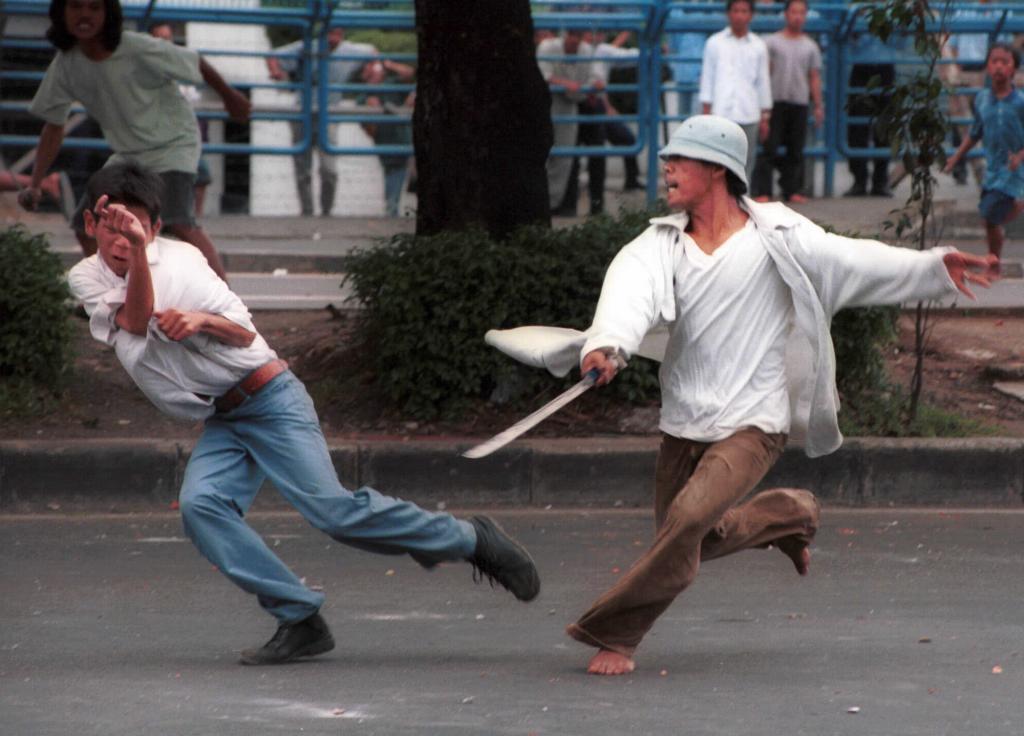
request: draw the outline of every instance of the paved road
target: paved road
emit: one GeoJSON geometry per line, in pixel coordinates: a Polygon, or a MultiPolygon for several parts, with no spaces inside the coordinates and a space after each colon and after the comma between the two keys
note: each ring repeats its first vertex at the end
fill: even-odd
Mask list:
{"type": "Polygon", "coordinates": [[[275,668],[244,668],[235,663],[236,651],[267,638],[274,627],[249,598],[221,579],[182,538],[178,520],[171,515],[34,517],[0,517],[0,733],[10,736],[157,734],[189,735],[318,734],[710,734],[734,736],[775,734],[904,736],[1024,734],[1024,625],[1020,512],[890,511],[828,510],[808,579],[799,579],[778,551],[754,551],[708,564],[697,582],[661,619],[638,654],[639,669],[631,677],[600,679],[582,672],[589,651],[562,636],[562,628],[635,557],[650,535],[648,514],[610,511],[504,512],[496,515],[533,550],[545,587],[533,605],[518,604],[507,594],[472,585],[469,567],[453,564],[428,575],[407,559],[372,556],[334,544],[290,514],[258,515],[253,522],[288,561],[329,595],[325,610],[340,648],[314,661],[275,668]]]}

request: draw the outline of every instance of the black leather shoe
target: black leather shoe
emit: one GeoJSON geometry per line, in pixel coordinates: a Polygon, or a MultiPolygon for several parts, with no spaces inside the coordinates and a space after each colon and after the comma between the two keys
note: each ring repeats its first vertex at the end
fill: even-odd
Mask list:
{"type": "Polygon", "coordinates": [[[867,192],[866,185],[859,183],[855,183],[842,195],[845,197],[858,197],[867,196],[867,192]]]}
{"type": "Polygon", "coordinates": [[[871,196],[876,197],[888,198],[892,198],[894,194],[892,190],[888,185],[883,185],[885,186],[873,187],[871,191],[871,196]]]}
{"type": "Polygon", "coordinates": [[[628,181],[624,184],[623,191],[630,191],[641,190],[646,188],[644,182],[637,180],[628,181]]]}
{"type": "Polygon", "coordinates": [[[261,665],[282,664],[303,657],[318,655],[332,650],[336,644],[323,618],[318,613],[295,624],[281,625],[273,637],[261,647],[242,651],[240,662],[245,665],[261,665]]]}
{"type": "Polygon", "coordinates": [[[468,561],[474,566],[474,580],[478,582],[485,577],[491,582],[492,588],[495,581],[511,592],[518,600],[531,601],[538,595],[540,588],[540,580],[535,564],[526,550],[511,537],[495,522],[487,516],[475,516],[469,520],[476,530],[477,540],[474,554],[468,561]]]}

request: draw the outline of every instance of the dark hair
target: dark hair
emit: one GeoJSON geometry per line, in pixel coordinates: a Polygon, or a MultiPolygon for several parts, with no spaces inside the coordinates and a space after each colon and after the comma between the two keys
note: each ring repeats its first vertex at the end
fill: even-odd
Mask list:
{"type": "Polygon", "coordinates": [[[151,224],[155,224],[159,218],[163,184],[160,177],[133,160],[107,165],[91,176],[86,184],[85,207],[91,211],[100,197],[107,194],[111,203],[141,207],[146,210],[150,217],[151,224]]]}
{"type": "Polygon", "coordinates": [[[735,198],[739,199],[743,195],[747,193],[747,185],[734,173],[726,168],[726,185],[728,193],[735,198]]]}
{"type": "MultiPolygon", "coordinates": [[[[69,31],[66,24],[65,13],[68,0],[51,0],[49,11],[51,25],[46,34],[47,39],[57,48],[62,51],[68,51],[74,46],[77,40],[69,31]]],[[[123,20],[123,13],[119,0],[103,0],[104,8],[104,25],[100,33],[100,39],[106,49],[112,52],[117,48],[121,40],[123,20]]]]}
{"type": "Polygon", "coordinates": [[[788,10],[792,4],[798,2],[803,4],[809,8],[809,4],[808,0],[786,0],[784,7],[784,11],[788,11],[788,10]]]}
{"type": "Polygon", "coordinates": [[[1020,65],[1021,59],[1020,52],[1009,43],[1002,42],[998,42],[991,45],[988,50],[985,61],[987,65],[993,51],[998,50],[1003,50],[1011,54],[1014,64],[1014,69],[1018,69],[1020,65]]]}
{"type": "Polygon", "coordinates": [[[698,159],[694,159],[703,165],[715,169],[722,169],[725,173],[725,178],[726,188],[729,195],[737,199],[748,192],[748,186],[733,172],[721,164],[698,159]]]}
{"type": "Polygon", "coordinates": [[[726,5],[726,12],[729,12],[734,5],[738,3],[746,3],[752,13],[756,13],[754,0],[727,0],[726,5]]]}

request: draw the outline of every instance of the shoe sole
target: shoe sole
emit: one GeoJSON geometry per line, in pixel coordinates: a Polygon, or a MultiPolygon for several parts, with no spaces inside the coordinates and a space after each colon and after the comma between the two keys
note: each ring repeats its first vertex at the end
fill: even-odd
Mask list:
{"type": "Polygon", "coordinates": [[[335,648],[335,643],[332,637],[328,639],[323,639],[313,642],[306,646],[297,650],[289,657],[285,659],[275,660],[262,660],[254,658],[243,653],[240,659],[241,664],[249,666],[254,666],[284,664],[301,658],[310,657],[329,652],[335,648]]]}
{"type": "Polygon", "coordinates": [[[517,599],[524,602],[529,602],[535,599],[539,595],[540,589],[540,583],[539,574],[535,563],[528,551],[512,536],[499,524],[492,518],[488,516],[483,516],[479,518],[486,518],[493,527],[505,537],[529,562],[533,569],[533,576],[536,581],[536,589],[533,594],[526,597],[521,596],[514,591],[510,590],[517,599]]]}

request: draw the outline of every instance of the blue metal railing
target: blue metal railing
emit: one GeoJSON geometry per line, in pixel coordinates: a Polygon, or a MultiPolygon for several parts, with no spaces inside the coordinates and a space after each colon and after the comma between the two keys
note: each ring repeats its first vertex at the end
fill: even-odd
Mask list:
{"type": "MultiPolygon", "coordinates": [[[[355,80],[317,85],[313,79],[329,79],[330,64],[364,58],[317,53],[326,47],[330,28],[414,30],[415,20],[411,2],[349,2],[329,0],[275,0],[273,5],[256,4],[261,0],[129,0],[122,4],[126,21],[140,24],[157,21],[244,24],[285,27],[297,32],[303,41],[296,52],[199,49],[206,57],[313,59],[314,64],[303,64],[301,77],[293,81],[262,80],[234,81],[236,87],[247,90],[276,89],[297,94],[295,109],[257,109],[252,120],[294,122],[302,130],[289,146],[261,146],[237,143],[207,143],[205,153],[294,154],[308,150],[315,143],[326,153],[338,155],[412,155],[411,145],[337,146],[330,137],[331,125],[342,122],[372,125],[411,125],[411,111],[382,112],[350,104],[331,106],[332,97],[375,94],[398,96],[414,91],[414,84],[367,85],[355,80]]],[[[629,146],[559,146],[550,151],[553,156],[617,156],[646,154],[649,172],[658,171],[657,149],[669,128],[689,115],[691,110],[667,111],[666,96],[691,97],[699,91],[695,79],[662,79],[662,65],[699,65],[702,59],[697,51],[675,52],[663,47],[681,33],[705,38],[725,27],[724,3],[689,0],[590,0],[583,11],[577,0],[549,0],[533,8],[535,30],[556,32],[572,28],[601,33],[631,31],[635,42],[637,79],[633,84],[609,84],[603,91],[636,95],[637,112],[623,115],[554,115],[555,125],[620,122],[636,127],[635,143],[629,146]]],[[[848,144],[848,127],[869,124],[869,118],[848,113],[846,100],[868,90],[849,84],[852,65],[880,61],[862,54],[856,41],[867,33],[866,24],[856,5],[837,1],[813,3],[806,29],[822,46],[825,123],[821,130],[811,129],[805,156],[823,162],[826,195],[833,192],[835,166],[844,159],[889,158],[889,149],[854,147],[848,144]]],[[[1024,8],[1015,3],[955,2],[955,13],[935,20],[932,30],[964,34],[987,34],[991,40],[1005,33],[1024,33],[1024,8]]],[[[782,4],[758,4],[752,31],[768,34],[782,27],[782,4]]],[[[3,0],[4,16],[46,16],[49,0],[3,0]]],[[[889,61],[906,70],[923,63],[901,48],[900,37],[888,45],[895,55],[889,61]]],[[[4,49],[51,50],[43,39],[6,38],[0,40],[4,49]]],[[[0,82],[41,80],[42,72],[0,69],[0,82]]],[[[34,136],[3,135],[0,146],[34,146],[38,139],[34,136]]],[[[104,141],[71,137],[64,142],[68,147],[105,148],[104,141]]],[[[6,115],[27,111],[27,102],[0,102],[0,113],[6,115]]],[[[196,112],[203,119],[222,120],[227,117],[223,110],[202,108],[196,112]]],[[[377,58],[413,64],[415,55],[392,53],[377,58]]],[[[621,62],[616,56],[593,56],[583,62],[621,62]]],[[[648,175],[648,198],[656,196],[657,176],[648,175]]],[[[971,95],[976,87],[958,87],[949,94],[971,95]]],[[[572,57],[551,56],[540,61],[581,61],[572,57]]],[[[960,126],[971,122],[966,117],[951,120],[960,126]]]]}

